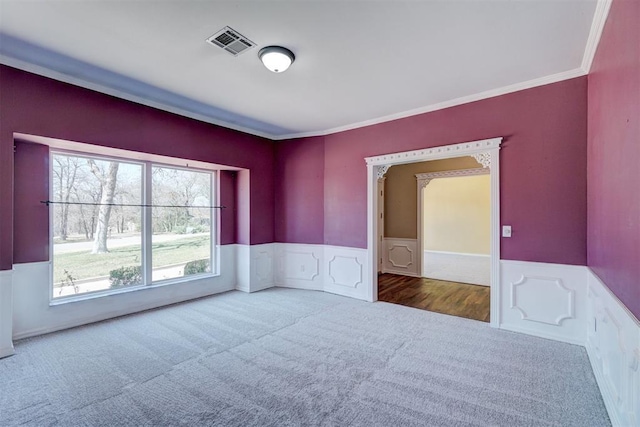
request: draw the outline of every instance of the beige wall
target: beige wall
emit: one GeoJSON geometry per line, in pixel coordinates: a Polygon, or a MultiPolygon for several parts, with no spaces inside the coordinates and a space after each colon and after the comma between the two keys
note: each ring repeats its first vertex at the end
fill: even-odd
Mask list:
{"type": "Polygon", "coordinates": [[[404,238],[417,238],[417,183],[415,175],[421,173],[477,168],[481,167],[473,157],[466,156],[458,158],[415,163],[390,167],[385,176],[385,229],[384,233],[385,237],[404,238]]]}
{"type": "Polygon", "coordinates": [[[424,250],[479,254],[490,255],[490,175],[485,175],[475,176],[443,178],[433,179],[423,190],[424,210],[424,228],[423,232],[424,250]]]}

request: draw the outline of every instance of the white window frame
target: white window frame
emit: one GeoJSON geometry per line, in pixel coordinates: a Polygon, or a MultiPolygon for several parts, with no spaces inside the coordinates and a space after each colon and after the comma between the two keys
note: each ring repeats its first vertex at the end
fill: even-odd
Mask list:
{"type": "MultiPolygon", "coordinates": [[[[49,304],[54,305],[130,292],[205,279],[220,276],[220,256],[218,248],[220,244],[220,214],[218,208],[211,208],[210,241],[210,272],[156,281],[152,280],[152,207],[141,208],[142,281],[140,285],[124,287],[117,289],[108,289],[66,296],[54,297],[53,273],[54,253],[54,208],[49,209],[49,245],[50,257],[49,280],[49,304]]],[[[141,204],[152,205],[152,167],[158,167],[203,173],[208,173],[210,177],[210,193],[209,198],[211,206],[219,206],[219,172],[218,168],[194,167],[189,165],[187,160],[175,159],[175,163],[149,160],[144,160],[114,155],[55,148],[50,150],[49,157],[49,200],[54,200],[53,169],[53,156],[61,155],[108,161],[114,161],[141,166],[141,204]]],[[[202,166],[203,162],[197,162],[198,166],[202,166]]]]}

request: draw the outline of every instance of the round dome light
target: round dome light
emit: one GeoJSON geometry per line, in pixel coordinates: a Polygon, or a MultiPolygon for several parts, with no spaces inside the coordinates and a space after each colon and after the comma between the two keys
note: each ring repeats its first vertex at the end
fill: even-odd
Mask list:
{"type": "Polygon", "coordinates": [[[273,72],[278,73],[286,71],[295,59],[295,55],[288,49],[278,46],[269,46],[261,49],[258,54],[260,59],[266,68],[273,72]]]}

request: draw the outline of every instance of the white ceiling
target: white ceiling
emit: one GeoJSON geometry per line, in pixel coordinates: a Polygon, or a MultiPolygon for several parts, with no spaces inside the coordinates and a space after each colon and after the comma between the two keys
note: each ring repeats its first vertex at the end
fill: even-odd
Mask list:
{"type": "Polygon", "coordinates": [[[513,90],[584,74],[589,46],[593,44],[597,0],[340,1],[192,1],[103,1],[14,1],[0,0],[0,58],[1,62],[183,114],[276,139],[298,135],[316,135],[391,119],[513,90]],[[258,46],[236,57],[205,43],[205,39],[228,24],[258,46]],[[258,48],[272,44],[285,46],[294,52],[297,60],[287,72],[277,75],[266,70],[257,59],[258,48]]]}

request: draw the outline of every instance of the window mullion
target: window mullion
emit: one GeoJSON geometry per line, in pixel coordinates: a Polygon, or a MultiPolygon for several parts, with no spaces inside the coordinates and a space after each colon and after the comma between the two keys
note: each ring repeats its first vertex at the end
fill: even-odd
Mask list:
{"type": "Polygon", "coordinates": [[[146,162],[143,168],[143,198],[145,207],[142,208],[143,216],[143,243],[142,247],[143,257],[143,281],[144,285],[150,285],[152,281],[152,207],[150,207],[152,204],[152,163],[146,162]]]}

